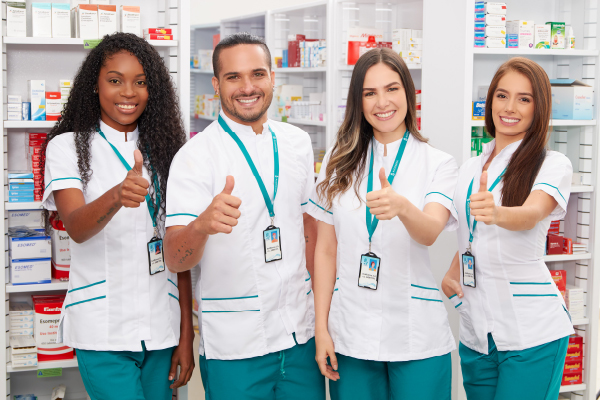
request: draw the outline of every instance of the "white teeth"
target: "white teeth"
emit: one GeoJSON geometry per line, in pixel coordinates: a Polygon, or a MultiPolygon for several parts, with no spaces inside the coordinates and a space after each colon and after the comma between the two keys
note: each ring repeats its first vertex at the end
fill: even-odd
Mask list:
{"type": "Polygon", "coordinates": [[[258,100],[258,98],[254,98],[254,99],[247,100],[239,99],[237,100],[240,101],[242,103],[247,104],[252,103],[258,100]]]}
{"type": "Polygon", "coordinates": [[[381,118],[386,118],[390,116],[395,112],[393,111],[388,112],[383,114],[374,114],[377,116],[381,118]]]}
{"type": "Polygon", "coordinates": [[[501,117],[501,120],[508,123],[516,123],[520,121],[519,119],[512,119],[501,117]]]}
{"type": "Polygon", "coordinates": [[[135,105],[131,105],[117,104],[118,107],[124,109],[131,110],[129,109],[134,109],[135,107],[135,105]]]}

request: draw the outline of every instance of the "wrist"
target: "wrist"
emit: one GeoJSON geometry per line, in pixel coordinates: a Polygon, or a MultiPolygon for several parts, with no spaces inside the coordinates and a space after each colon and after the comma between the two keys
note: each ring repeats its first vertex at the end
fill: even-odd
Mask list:
{"type": "Polygon", "coordinates": [[[397,210],[398,210],[397,214],[398,218],[403,219],[407,214],[408,207],[407,206],[408,201],[404,196],[398,195],[397,206],[397,210]]]}

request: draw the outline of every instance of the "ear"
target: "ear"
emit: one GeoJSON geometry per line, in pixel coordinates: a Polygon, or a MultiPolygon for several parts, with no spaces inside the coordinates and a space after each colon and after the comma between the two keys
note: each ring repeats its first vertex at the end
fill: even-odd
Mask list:
{"type": "Polygon", "coordinates": [[[220,93],[219,86],[219,82],[218,78],[213,76],[211,82],[213,87],[216,94],[220,93]]]}
{"type": "Polygon", "coordinates": [[[273,70],[271,70],[271,79],[273,88],[275,88],[275,71],[273,70]]]}

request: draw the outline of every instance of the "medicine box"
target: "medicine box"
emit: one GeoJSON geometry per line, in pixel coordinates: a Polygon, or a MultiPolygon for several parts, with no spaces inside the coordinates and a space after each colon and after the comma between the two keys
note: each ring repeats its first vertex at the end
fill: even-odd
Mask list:
{"type": "Polygon", "coordinates": [[[13,111],[7,111],[7,120],[12,121],[20,121],[22,118],[22,114],[19,110],[19,112],[13,111]]]}
{"type": "Polygon", "coordinates": [[[42,284],[51,283],[51,258],[35,258],[33,259],[10,259],[10,277],[12,285],[42,284]]]}
{"type": "Polygon", "coordinates": [[[34,319],[34,315],[32,311],[30,314],[17,315],[9,314],[9,321],[11,324],[16,323],[21,323],[32,322],[33,324],[34,319]]]}
{"type": "Polygon", "coordinates": [[[35,353],[37,352],[37,346],[34,338],[32,337],[21,336],[17,337],[10,336],[9,342],[11,347],[11,354],[15,355],[35,353]]]}
{"type": "Polygon", "coordinates": [[[533,48],[534,38],[534,22],[525,20],[513,20],[506,23],[507,34],[514,34],[518,35],[518,47],[522,49],[526,49],[533,48]]]}
{"type": "Polygon", "coordinates": [[[475,120],[485,120],[485,101],[481,102],[482,101],[475,101],[474,103],[473,101],[472,114],[472,119],[475,120]]]}
{"type": "Polygon", "coordinates": [[[73,37],[88,39],[99,39],[98,32],[98,5],[81,4],[71,10],[71,17],[73,25],[72,29],[73,37]]]}
{"type": "Polygon", "coordinates": [[[487,37],[485,40],[486,46],[488,48],[506,48],[506,38],[491,37],[487,37]]]}
{"type": "Polygon", "coordinates": [[[46,120],[49,121],[54,120],[52,121],[57,121],[61,114],[62,109],[61,96],[61,92],[46,92],[46,120]]]}
{"type": "Polygon", "coordinates": [[[479,23],[484,23],[488,26],[506,26],[506,15],[494,14],[476,13],[474,22],[479,23]]]}
{"type": "Polygon", "coordinates": [[[477,1],[475,4],[475,13],[482,13],[499,14],[506,15],[507,8],[506,3],[502,2],[495,2],[477,1]]]}
{"type": "Polygon", "coordinates": [[[21,104],[22,100],[21,96],[19,95],[8,95],[8,104],[21,104]]]}
{"type": "Polygon", "coordinates": [[[52,275],[54,279],[68,278],[69,276],[71,260],[70,247],[70,238],[61,221],[52,220],[52,228],[51,232],[52,242],[52,275]]]}
{"type": "Polygon", "coordinates": [[[550,28],[550,49],[565,49],[565,22],[548,22],[546,23],[550,28]]]}
{"type": "Polygon", "coordinates": [[[583,337],[573,334],[569,336],[568,348],[567,349],[566,361],[570,362],[580,360],[583,358],[583,337]]]}
{"type": "Polygon", "coordinates": [[[534,28],[534,48],[539,49],[550,49],[551,27],[548,25],[541,25],[537,24],[534,28]]]}
{"type": "Polygon", "coordinates": [[[9,315],[11,316],[26,315],[34,315],[34,311],[32,306],[29,304],[25,302],[10,302],[9,305],[9,315]]]}
{"type": "Polygon", "coordinates": [[[7,111],[10,112],[16,112],[20,113],[21,111],[21,104],[9,104],[11,103],[7,104],[7,111]]]}
{"type": "Polygon", "coordinates": [[[578,80],[566,79],[551,79],[552,99],[552,119],[583,120],[593,120],[593,88],[590,86],[578,80]]]}
{"type": "Polygon", "coordinates": [[[561,386],[580,384],[583,382],[582,377],[582,372],[568,373],[564,372],[562,379],[561,386]]]}
{"type": "Polygon", "coordinates": [[[33,37],[52,37],[52,3],[41,3],[35,2],[31,4],[32,16],[32,33],[33,37]]]}
{"type": "Polygon", "coordinates": [[[72,83],[70,79],[61,79],[60,78],[59,83],[60,88],[70,88],[72,83]]]}
{"type": "Polygon", "coordinates": [[[116,5],[111,5],[107,3],[95,3],[100,5],[98,5],[98,34],[100,38],[104,37],[106,35],[110,35],[118,31],[117,22],[117,12],[116,5]]]}
{"type": "Polygon", "coordinates": [[[26,1],[9,1],[5,3],[7,8],[6,16],[7,36],[10,37],[27,37],[27,24],[26,1]]]}
{"type": "Polygon", "coordinates": [[[485,29],[484,33],[486,37],[495,37],[502,38],[506,37],[506,27],[500,26],[486,26],[485,29]]]}
{"type": "Polygon", "coordinates": [[[573,373],[582,372],[582,361],[574,361],[570,362],[566,361],[564,365],[564,369],[563,372],[566,373],[573,373]]]}
{"type": "Polygon", "coordinates": [[[31,120],[36,121],[46,121],[46,116],[45,89],[45,80],[28,80],[28,90],[29,100],[31,104],[31,120]]]}
{"type": "Polygon", "coordinates": [[[11,320],[9,327],[11,329],[32,329],[34,328],[34,324],[33,319],[32,321],[16,322],[12,322],[11,320]]]}
{"type": "Polygon", "coordinates": [[[25,328],[21,329],[10,329],[10,335],[13,336],[26,336],[31,335],[31,337],[34,333],[34,329],[30,328],[25,328]]]}
{"type": "Polygon", "coordinates": [[[21,102],[22,110],[22,120],[27,121],[31,120],[31,103],[29,102],[23,102],[22,104],[21,102]]]}
{"type": "Polygon", "coordinates": [[[37,346],[46,349],[43,353],[38,354],[39,361],[45,361],[65,359],[73,359],[73,349],[67,347],[58,341],[58,330],[64,298],[64,296],[54,298],[50,297],[44,298],[34,298],[35,320],[35,338],[37,346]]]}
{"type": "Polygon", "coordinates": [[[120,9],[121,32],[128,33],[132,33],[136,35],[141,37],[140,10],[140,6],[124,6],[122,5],[120,9]]]}
{"type": "Polygon", "coordinates": [[[14,260],[19,259],[46,258],[51,258],[51,237],[40,234],[39,236],[23,237],[8,237],[9,245],[9,250],[10,258],[14,260]]]}
{"type": "Polygon", "coordinates": [[[71,18],[69,4],[67,3],[52,3],[52,37],[57,38],[71,38],[71,18]]]}

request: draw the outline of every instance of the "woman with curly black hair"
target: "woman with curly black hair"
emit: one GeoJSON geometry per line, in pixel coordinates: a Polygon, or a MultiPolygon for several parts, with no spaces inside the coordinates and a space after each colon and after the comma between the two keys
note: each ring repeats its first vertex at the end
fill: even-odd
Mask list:
{"type": "MultiPolygon", "coordinates": [[[[172,389],[188,383],[194,367],[192,345],[194,335],[191,318],[191,278],[189,272],[175,274],[166,270],[162,254],[162,237],[164,229],[166,187],[171,160],[186,140],[177,99],[168,70],[155,49],[146,41],[132,34],[117,33],[106,37],[87,56],[76,75],[69,99],[61,119],[51,131],[44,146],[45,182],[43,205],[46,210],[57,212],[71,239],[71,267],[69,289],[63,306],[59,334],[63,343],[76,349],[79,367],[87,391],[92,399],[171,399],[172,389]],[[174,382],[178,364],[181,368],[179,378],[174,382]]],[[[46,228],[49,226],[49,212],[45,211],[46,228]]]]}

